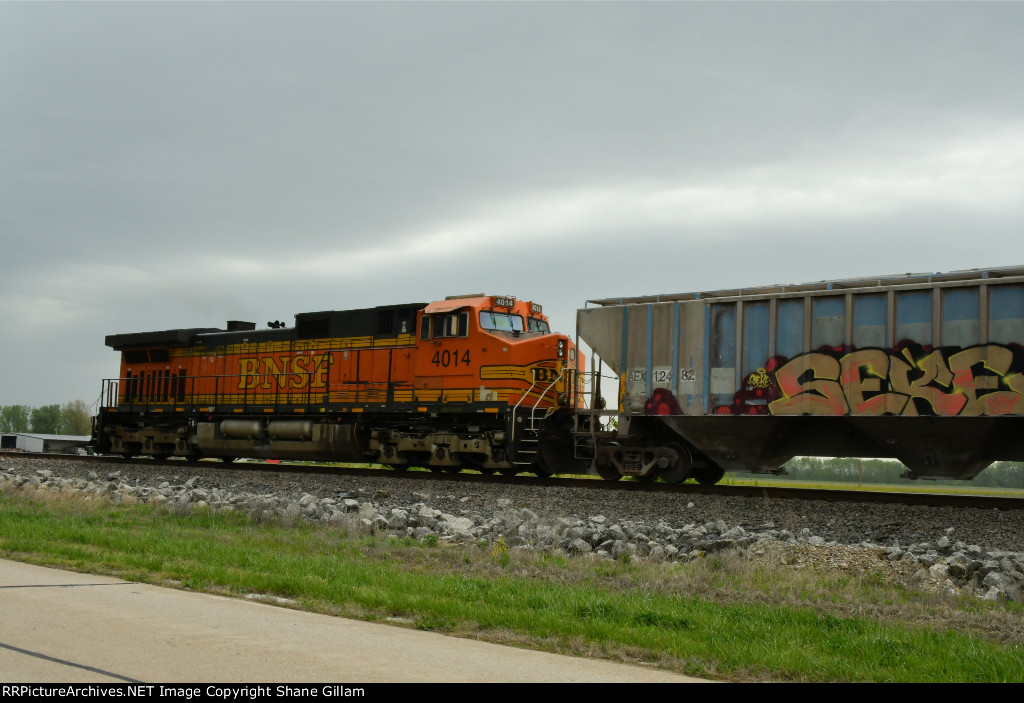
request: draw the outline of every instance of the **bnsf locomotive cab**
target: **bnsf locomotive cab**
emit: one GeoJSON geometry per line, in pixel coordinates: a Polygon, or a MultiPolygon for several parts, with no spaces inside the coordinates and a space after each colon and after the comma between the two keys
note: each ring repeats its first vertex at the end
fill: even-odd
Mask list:
{"type": "Polygon", "coordinates": [[[582,394],[574,393],[577,363],[576,347],[567,336],[551,333],[548,318],[543,316],[541,304],[516,300],[513,296],[454,296],[427,305],[420,313],[418,351],[415,371],[418,383],[424,388],[436,387],[475,391],[479,401],[530,405],[531,393],[539,407],[547,408],[574,406],[582,401],[582,394]],[[539,388],[554,391],[538,396],[539,388]]]}
{"type": "Polygon", "coordinates": [[[553,473],[558,467],[549,437],[567,437],[564,428],[583,399],[578,386],[580,359],[569,337],[552,332],[540,305],[505,296],[474,295],[423,303],[297,314],[292,328],[276,322],[261,330],[252,322],[229,322],[226,329],[196,328],[107,336],[107,345],[122,353],[120,378],[104,380],[102,405],[93,436],[99,453],[231,459],[243,457],[382,463],[399,469],[419,465],[450,472],[470,467],[482,471],[553,473]]]}

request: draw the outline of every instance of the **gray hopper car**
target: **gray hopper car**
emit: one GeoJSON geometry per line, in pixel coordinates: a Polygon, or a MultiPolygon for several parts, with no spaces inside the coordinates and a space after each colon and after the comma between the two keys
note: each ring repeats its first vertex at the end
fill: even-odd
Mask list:
{"type": "MultiPolygon", "coordinates": [[[[599,473],[610,479],[623,475],[679,481],[691,476],[705,483],[716,483],[726,470],[777,472],[782,464],[796,455],[897,458],[908,467],[909,477],[970,479],[995,460],[1024,460],[1024,266],[932,274],[915,274],[709,292],[592,300],[577,315],[578,336],[594,351],[593,371],[609,367],[619,379],[618,429],[600,432],[597,421],[578,423],[576,456],[591,456],[599,473]]],[[[592,408],[601,405],[596,391],[592,408]]]]}

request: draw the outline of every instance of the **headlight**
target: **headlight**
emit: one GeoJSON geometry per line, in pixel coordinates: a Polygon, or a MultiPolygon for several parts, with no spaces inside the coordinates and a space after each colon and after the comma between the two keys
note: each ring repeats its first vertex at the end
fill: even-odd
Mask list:
{"type": "Polygon", "coordinates": [[[558,342],[558,357],[563,358],[565,354],[565,340],[561,339],[558,342]]]}

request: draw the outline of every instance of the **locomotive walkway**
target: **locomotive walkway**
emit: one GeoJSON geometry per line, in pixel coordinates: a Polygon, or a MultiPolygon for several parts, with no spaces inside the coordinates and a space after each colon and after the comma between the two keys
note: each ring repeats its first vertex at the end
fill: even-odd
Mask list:
{"type": "Polygon", "coordinates": [[[157,587],[108,577],[58,570],[0,559],[0,683],[154,683],[360,683],[435,682],[620,682],[643,683],[697,682],[701,680],[652,669],[526,650],[398,627],[314,614],[245,600],[157,587]]]}

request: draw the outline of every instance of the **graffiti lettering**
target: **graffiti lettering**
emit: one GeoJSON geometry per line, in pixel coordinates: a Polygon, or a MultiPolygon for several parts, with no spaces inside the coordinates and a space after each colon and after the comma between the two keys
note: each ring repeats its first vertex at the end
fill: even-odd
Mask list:
{"type": "Polygon", "coordinates": [[[752,387],[764,389],[769,388],[771,384],[771,380],[767,372],[764,368],[759,368],[753,373],[749,375],[747,383],[752,387]]]}
{"type": "Polygon", "coordinates": [[[783,366],[776,372],[776,380],[784,398],[769,403],[770,413],[778,415],[808,414],[821,415],[847,415],[848,407],[843,388],[839,381],[841,370],[840,362],[831,356],[816,351],[796,358],[783,366]]]}
{"type": "Polygon", "coordinates": [[[908,347],[893,355],[881,349],[861,349],[837,358],[826,353],[812,352],[792,359],[780,366],[775,374],[779,397],[769,403],[769,411],[776,415],[810,414],[817,415],[870,415],[897,414],[909,416],[922,414],[942,416],[1015,414],[1024,411],[1024,373],[1019,358],[1011,348],[989,344],[947,353],[942,350],[918,350],[917,355],[908,347]]]}

